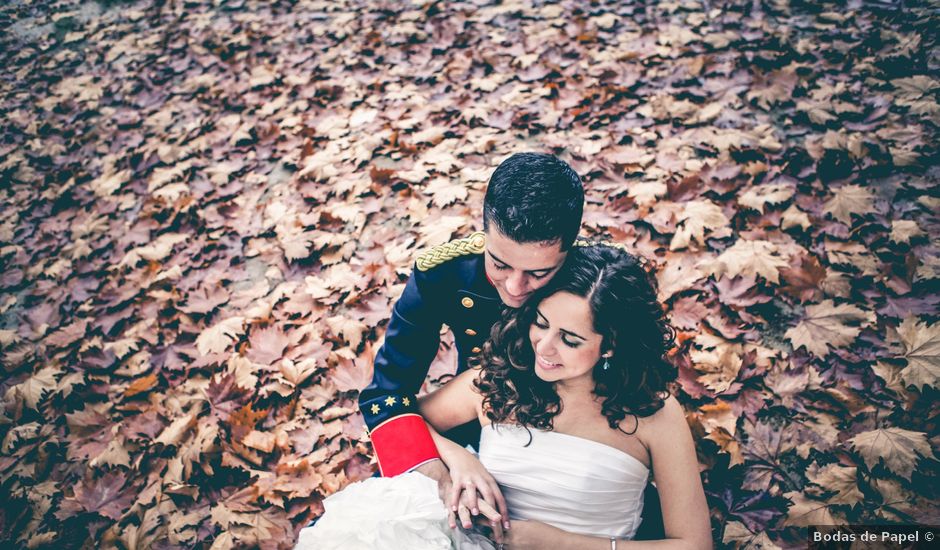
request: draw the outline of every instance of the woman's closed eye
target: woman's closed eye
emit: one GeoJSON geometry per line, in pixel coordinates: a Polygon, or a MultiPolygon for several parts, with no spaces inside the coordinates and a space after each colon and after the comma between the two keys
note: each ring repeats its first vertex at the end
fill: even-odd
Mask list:
{"type": "MultiPolygon", "coordinates": [[[[576,348],[580,346],[580,342],[575,342],[570,340],[567,335],[563,334],[561,339],[563,343],[567,346],[572,348],[576,348]]],[[[544,321],[537,317],[533,322],[536,327],[544,330],[549,328],[548,323],[544,321]]]]}

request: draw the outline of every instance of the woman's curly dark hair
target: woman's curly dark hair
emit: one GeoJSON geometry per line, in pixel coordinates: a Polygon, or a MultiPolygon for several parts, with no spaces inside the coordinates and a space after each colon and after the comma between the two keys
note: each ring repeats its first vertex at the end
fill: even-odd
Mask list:
{"type": "Polygon", "coordinates": [[[620,429],[620,422],[628,415],[645,418],[659,410],[669,394],[668,385],[677,378],[677,369],[664,358],[674,343],[675,331],[665,320],[663,308],[656,298],[656,283],[635,255],[611,246],[595,244],[585,245],[582,241],[569,252],[564,266],[545,287],[541,288],[519,309],[505,311],[502,319],[495,324],[479,358],[482,370],[474,385],[482,395],[487,417],[493,422],[510,422],[541,429],[552,429],[554,416],[561,412],[561,401],[552,384],[541,380],[535,373],[533,348],[529,338],[529,328],[535,319],[537,306],[548,296],[562,291],[587,298],[593,318],[594,331],[603,336],[601,352],[614,351],[607,370],[602,369],[603,359],[593,369],[594,393],[603,399],[602,411],[612,429],[620,429]]]}

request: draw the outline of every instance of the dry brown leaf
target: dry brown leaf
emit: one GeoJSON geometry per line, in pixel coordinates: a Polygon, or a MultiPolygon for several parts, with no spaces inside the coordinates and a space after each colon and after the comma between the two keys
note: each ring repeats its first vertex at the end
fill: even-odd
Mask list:
{"type": "Polygon", "coordinates": [[[343,315],[338,315],[324,319],[327,325],[335,336],[342,336],[353,350],[357,349],[363,338],[363,335],[369,328],[362,322],[343,315]]]}
{"type": "Polygon", "coordinates": [[[872,468],[882,460],[891,471],[906,479],[910,480],[919,458],[932,458],[932,451],[925,433],[912,431],[894,427],[866,431],[847,440],[848,444],[860,454],[868,467],[872,468]]]}
{"type": "MultiPolygon", "coordinates": [[[[753,187],[744,192],[738,199],[739,204],[763,213],[766,205],[775,205],[788,201],[794,194],[794,188],[788,184],[778,183],[780,184],[767,184],[753,187]]],[[[795,205],[790,208],[795,210],[795,205]]]]}
{"type": "Polygon", "coordinates": [[[924,236],[925,234],[914,220],[893,220],[890,235],[891,240],[897,243],[909,243],[912,238],[916,238],[924,236]]]}
{"type": "Polygon", "coordinates": [[[12,399],[21,400],[29,408],[36,409],[43,400],[48,392],[56,388],[57,384],[56,380],[56,376],[62,373],[62,368],[51,366],[40,369],[32,375],[25,381],[20,384],[10,387],[5,394],[5,401],[9,402],[12,399]]]}
{"type": "Polygon", "coordinates": [[[687,247],[693,239],[700,246],[705,246],[705,232],[725,227],[729,224],[729,220],[724,214],[719,206],[709,201],[690,201],[684,204],[683,210],[679,213],[677,222],[679,226],[670,244],[670,250],[676,250],[687,247]]]}
{"type": "Polygon", "coordinates": [[[784,524],[790,526],[829,525],[833,525],[838,522],[831,512],[828,504],[815,500],[806,497],[804,493],[797,491],[784,493],[783,496],[791,500],[792,503],[788,510],[784,524]]]}
{"type": "Polygon", "coordinates": [[[202,331],[196,340],[196,347],[201,355],[206,355],[223,352],[236,340],[244,333],[244,317],[236,316],[221,321],[209,328],[202,331]]]}
{"type": "Polygon", "coordinates": [[[817,469],[811,469],[807,476],[809,480],[827,490],[837,492],[827,500],[828,504],[836,504],[855,505],[863,500],[864,496],[859,489],[857,481],[857,467],[844,467],[837,464],[830,464],[817,469]]]}
{"type": "Polygon", "coordinates": [[[928,324],[919,322],[913,317],[907,317],[897,329],[904,350],[903,357],[907,359],[907,366],[901,370],[900,375],[904,382],[905,386],[915,386],[922,391],[924,387],[936,387],[940,376],[940,323],[928,324]]]}
{"type": "Polygon", "coordinates": [[[831,214],[837,220],[847,225],[851,225],[851,215],[863,216],[871,212],[873,207],[873,195],[870,190],[855,184],[849,184],[836,189],[833,193],[833,197],[824,204],[824,212],[831,214]]]}
{"type": "Polygon", "coordinates": [[[466,199],[468,195],[468,191],[465,186],[444,178],[435,178],[428,183],[424,190],[424,193],[431,196],[433,204],[439,208],[442,208],[458,201],[462,201],[466,199]]]}
{"type": "Polygon", "coordinates": [[[874,313],[863,310],[850,304],[843,304],[837,305],[831,300],[826,300],[819,304],[807,306],[804,318],[794,327],[787,330],[785,334],[795,348],[804,347],[810,352],[819,357],[824,357],[829,354],[831,348],[846,346],[852,343],[864,327],[875,321],[874,313]]]}
{"type": "Polygon", "coordinates": [[[703,384],[717,393],[724,393],[737,378],[743,364],[743,349],[740,345],[721,343],[707,351],[691,350],[689,354],[695,369],[704,373],[697,379],[703,384]]]}
{"type": "Polygon", "coordinates": [[[709,271],[718,278],[725,276],[735,277],[740,275],[747,276],[759,276],[771,283],[777,284],[779,280],[779,269],[788,266],[787,258],[780,256],[781,252],[777,245],[767,241],[759,240],[752,241],[741,239],[723,252],[714,260],[706,264],[709,271]]]}

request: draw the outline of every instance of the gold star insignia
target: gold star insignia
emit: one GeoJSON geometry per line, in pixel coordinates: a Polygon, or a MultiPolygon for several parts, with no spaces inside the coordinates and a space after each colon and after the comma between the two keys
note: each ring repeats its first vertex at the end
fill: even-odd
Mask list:
{"type": "Polygon", "coordinates": [[[410,399],[406,397],[402,399],[402,404],[405,406],[409,406],[410,404],[410,399]]]}
{"type": "Polygon", "coordinates": [[[378,414],[380,411],[380,406],[377,404],[373,404],[371,407],[371,413],[374,414],[378,414]]]}
{"type": "Polygon", "coordinates": [[[396,401],[395,397],[389,396],[391,397],[386,398],[385,401],[384,401],[387,406],[391,406],[394,405],[396,401]]]}

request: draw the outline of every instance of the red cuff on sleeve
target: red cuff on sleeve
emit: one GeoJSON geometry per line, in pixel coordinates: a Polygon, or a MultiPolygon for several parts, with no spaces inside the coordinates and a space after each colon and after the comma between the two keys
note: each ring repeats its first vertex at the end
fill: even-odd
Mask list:
{"type": "Polygon", "coordinates": [[[374,429],[370,433],[374,449],[379,463],[380,473],[385,477],[390,477],[401,474],[422,463],[440,457],[423,417],[415,414],[407,414],[392,418],[381,424],[374,429]]]}

